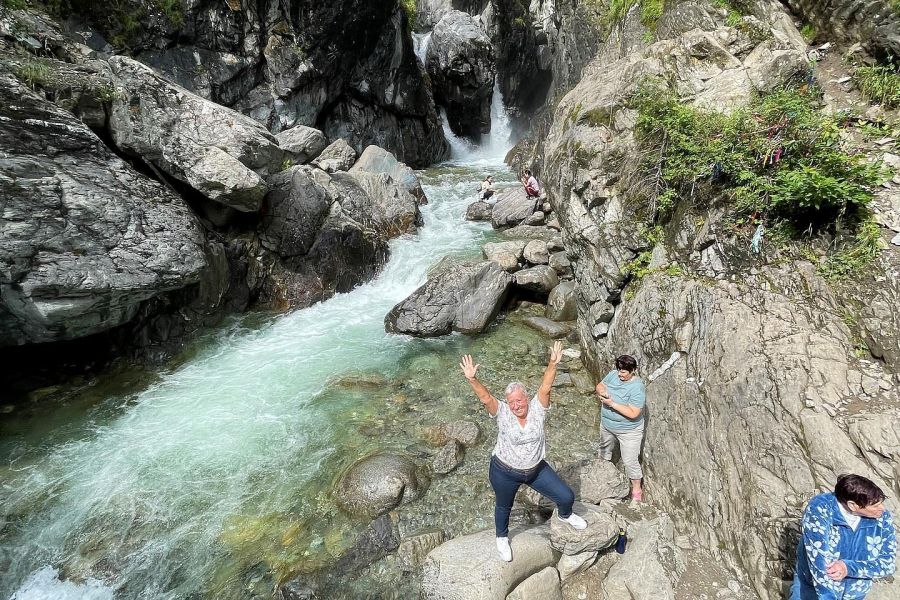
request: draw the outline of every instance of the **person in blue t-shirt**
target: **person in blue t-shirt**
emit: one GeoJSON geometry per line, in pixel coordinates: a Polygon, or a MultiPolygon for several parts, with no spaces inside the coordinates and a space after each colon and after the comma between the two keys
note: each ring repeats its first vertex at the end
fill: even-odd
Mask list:
{"type": "Polygon", "coordinates": [[[643,475],[639,459],[644,433],[644,422],[643,411],[645,403],[645,389],[643,381],[635,373],[638,364],[632,356],[622,355],[615,359],[615,370],[609,372],[596,387],[596,392],[601,401],[601,437],[600,456],[606,460],[612,460],[613,447],[618,441],[620,451],[626,474],[631,481],[631,498],[638,502],[642,502],[642,489],[641,484],[643,475]]]}
{"type": "Polygon", "coordinates": [[[803,515],[794,579],[789,600],[859,600],[865,598],[874,580],[887,577],[895,573],[897,545],[891,513],[884,508],[885,494],[874,482],[859,475],[848,474],[839,476],[833,493],[819,494],[811,499],[803,515]]]}

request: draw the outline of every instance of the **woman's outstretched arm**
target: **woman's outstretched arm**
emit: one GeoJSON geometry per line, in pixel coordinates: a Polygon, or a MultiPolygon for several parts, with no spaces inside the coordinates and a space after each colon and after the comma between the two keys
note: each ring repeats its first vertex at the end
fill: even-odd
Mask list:
{"type": "Polygon", "coordinates": [[[493,397],[487,389],[476,377],[477,370],[481,366],[478,364],[474,364],[471,355],[463,355],[460,366],[466,378],[472,387],[476,395],[485,407],[488,413],[492,416],[496,415],[499,407],[497,399],[493,397]]]}
{"type": "Polygon", "coordinates": [[[555,341],[552,347],[548,364],[544,372],[541,384],[538,391],[538,398],[542,406],[546,409],[550,407],[550,396],[553,382],[556,375],[557,366],[562,357],[562,343],[559,341],[555,341]]]}

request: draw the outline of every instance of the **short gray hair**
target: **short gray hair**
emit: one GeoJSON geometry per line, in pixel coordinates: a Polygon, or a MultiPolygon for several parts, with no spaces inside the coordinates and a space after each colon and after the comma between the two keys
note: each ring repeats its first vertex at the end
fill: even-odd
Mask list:
{"type": "Polygon", "coordinates": [[[518,390],[521,390],[527,397],[528,393],[526,389],[523,384],[517,381],[509,383],[505,390],[505,395],[507,396],[513,393],[518,390]]]}

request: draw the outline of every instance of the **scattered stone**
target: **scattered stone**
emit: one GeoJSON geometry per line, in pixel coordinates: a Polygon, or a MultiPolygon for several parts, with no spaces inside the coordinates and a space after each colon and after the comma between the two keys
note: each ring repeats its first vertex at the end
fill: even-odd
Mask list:
{"type": "Polygon", "coordinates": [[[466,220],[473,221],[491,221],[492,207],[490,203],[483,201],[476,201],[468,206],[465,217],[466,220]]]}
{"type": "Polygon", "coordinates": [[[482,249],[483,255],[486,259],[495,262],[505,271],[510,272],[518,270],[524,254],[524,249],[528,242],[525,240],[515,240],[506,242],[493,242],[484,244],[482,249]]]}
{"type": "Polygon", "coordinates": [[[559,555],[550,547],[550,533],[548,525],[533,527],[518,527],[511,529],[509,538],[514,560],[507,563],[498,559],[495,547],[495,534],[493,528],[473,534],[452,539],[440,545],[429,553],[423,566],[422,595],[429,600],[460,600],[505,598],[518,584],[534,574],[557,563],[559,555]]]}
{"type": "Polygon", "coordinates": [[[573,511],[587,521],[588,527],[583,530],[577,530],[558,519],[558,511],[554,510],[550,523],[550,534],[551,544],[554,549],[568,555],[574,555],[589,552],[596,552],[612,546],[618,538],[620,526],[612,509],[608,506],[597,506],[575,501],[573,511]]]}
{"type": "Polygon", "coordinates": [[[443,446],[451,440],[456,440],[466,447],[471,447],[478,443],[481,433],[479,426],[475,423],[471,421],[454,421],[427,428],[423,434],[427,442],[435,446],[443,446]]]}
{"type": "Polygon", "coordinates": [[[556,272],[562,278],[572,277],[573,273],[571,263],[564,251],[550,253],[549,260],[549,264],[556,272]]]}
{"type": "Polygon", "coordinates": [[[544,212],[540,211],[537,211],[525,219],[524,224],[527,225],[540,225],[544,224],[545,216],[544,212]]]}
{"type": "Polygon", "coordinates": [[[550,320],[544,317],[536,316],[531,316],[523,319],[523,323],[528,326],[539,331],[551,339],[560,339],[566,337],[572,329],[570,326],[550,320]]]}
{"type": "Polygon", "coordinates": [[[559,283],[559,277],[553,269],[545,265],[540,265],[516,272],[514,276],[516,285],[527,290],[543,294],[549,294],[559,283]]]}
{"type": "Polygon", "coordinates": [[[324,149],[316,159],[312,161],[312,164],[330,173],[350,170],[354,163],[356,158],[356,151],[343,139],[338,139],[324,149]]]}
{"type": "Polygon", "coordinates": [[[408,459],[398,455],[385,453],[371,456],[362,459],[349,468],[339,480],[334,492],[335,499],[339,507],[350,514],[373,517],[384,513],[401,504],[410,502],[420,497],[427,488],[428,480],[417,473],[416,465],[408,459]]]}
{"type": "Polygon", "coordinates": [[[435,473],[440,474],[447,474],[453,471],[462,463],[465,453],[463,445],[455,440],[449,440],[441,449],[432,461],[432,468],[435,473]]]}
{"type": "Polygon", "coordinates": [[[549,566],[528,578],[516,587],[506,598],[506,600],[562,600],[563,596],[560,586],[560,574],[555,567],[549,566]]]}
{"type": "Polygon", "coordinates": [[[545,317],[555,321],[569,321],[574,320],[577,316],[577,311],[574,282],[570,281],[565,281],[553,288],[549,295],[545,311],[545,317]]]}
{"type": "Polygon", "coordinates": [[[318,157],[329,144],[323,132],[315,128],[299,125],[276,134],[277,143],[285,152],[286,157],[295,164],[305,164],[318,157]]]}
{"type": "Polygon", "coordinates": [[[549,254],[546,242],[539,240],[532,240],[524,247],[523,256],[528,263],[535,265],[546,265],[549,261],[549,254]]]}

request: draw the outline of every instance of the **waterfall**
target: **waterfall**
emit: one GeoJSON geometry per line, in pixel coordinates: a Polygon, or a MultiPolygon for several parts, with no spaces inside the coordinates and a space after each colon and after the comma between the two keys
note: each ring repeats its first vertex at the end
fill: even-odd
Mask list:
{"type": "Polygon", "coordinates": [[[414,48],[414,52],[421,64],[424,66],[426,54],[432,33],[430,31],[426,33],[412,33],[414,48]]]}
{"type": "Polygon", "coordinates": [[[495,81],[491,107],[491,129],[489,134],[482,137],[481,143],[477,145],[456,135],[451,130],[445,112],[441,109],[441,117],[445,136],[450,144],[451,148],[451,161],[458,164],[479,164],[484,166],[502,164],[506,154],[511,147],[511,129],[510,118],[498,85],[495,81]]]}

